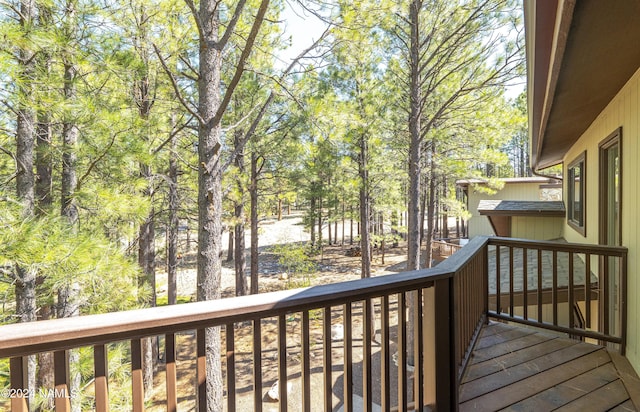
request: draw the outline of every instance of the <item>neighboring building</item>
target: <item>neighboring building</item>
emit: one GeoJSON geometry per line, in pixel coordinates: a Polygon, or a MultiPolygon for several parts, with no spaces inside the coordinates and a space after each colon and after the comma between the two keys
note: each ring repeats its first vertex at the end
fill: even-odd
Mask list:
{"type": "Polygon", "coordinates": [[[560,238],[562,234],[561,228],[565,213],[563,204],[561,200],[561,184],[558,180],[540,177],[526,177],[501,179],[505,186],[491,194],[488,194],[487,182],[483,180],[461,180],[457,182],[458,191],[462,196],[471,217],[467,223],[467,236],[471,238],[482,235],[489,236],[493,235],[540,240],[551,240],[560,238]]]}
{"type": "Polygon", "coordinates": [[[528,70],[528,102],[532,165],[535,170],[562,163],[564,171],[563,195],[567,212],[561,228],[562,237],[570,242],[625,246],[628,250],[628,273],[626,302],[628,307],[626,356],[636,370],[640,372],[640,304],[637,299],[640,289],[640,219],[637,206],[640,195],[640,38],[640,3],[636,0],[603,1],[599,0],[552,0],[544,1],[524,0],[528,70]]]}

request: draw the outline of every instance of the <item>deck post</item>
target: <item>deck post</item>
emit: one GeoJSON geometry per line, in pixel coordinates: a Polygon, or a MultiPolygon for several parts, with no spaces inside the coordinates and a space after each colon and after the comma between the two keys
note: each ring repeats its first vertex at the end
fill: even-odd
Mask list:
{"type": "Polygon", "coordinates": [[[435,300],[434,304],[435,308],[435,341],[436,387],[436,410],[441,411],[453,411],[458,410],[458,399],[457,366],[455,360],[455,354],[453,346],[454,342],[453,311],[452,304],[453,300],[451,294],[453,290],[452,285],[452,278],[448,278],[435,281],[434,283],[435,291],[434,295],[435,300]]]}
{"type": "Polygon", "coordinates": [[[70,376],[69,353],[67,350],[54,351],[54,363],[55,405],[55,411],[71,411],[70,399],[71,397],[70,390],[70,376]]]}
{"type": "Polygon", "coordinates": [[[29,393],[28,374],[28,356],[24,356],[22,357],[15,357],[10,359],[10,375],[11,389],[18,391],[21,396],[11,396],[11,410],[18,412],[25,412],[29,411],[28,396],[24,396],[29,393]]]}

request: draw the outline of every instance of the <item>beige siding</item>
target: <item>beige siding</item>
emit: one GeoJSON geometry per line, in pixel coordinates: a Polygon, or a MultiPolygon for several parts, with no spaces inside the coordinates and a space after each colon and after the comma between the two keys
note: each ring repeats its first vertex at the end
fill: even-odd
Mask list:
{"type": "Polygon", "coordinates": [[[488,194],[484,191],[478,190],[475,186],[470,186],[468,196],[469,210],[472,215],[468,223],[469,227],[469,239],[480,235],[491,236],[495,235],[487,217],[479,214],[477,209],[480,200],[491,200],[495,199],[506,200],[540,200],[540,194],[539,185],[546,183],[541,181],[532,183],[506,183],[503,188],[492,195],[488,194]]]}
{"type": "Polygon", "coordinates": [[[564,219],[561,217],[552,217],[514,216],[512,218],[511,237],[516,238],[520,238],[536,240],[554,240],[562,237],[562,227],[564,219]]]}
{"type": "Polygon", "coordinates": [[[586,150],[586,176],[587,180],[586,191],[586,236],[583,236],[564,222],[564,237],[571,242],[598,243],[599,238],[598,229],[598,144],[619,127],[622,127],[622,244],[629,248],[628,273],[628,320],[627,331],[628,335],[627,356],[636,370],[640,373],[640,306],[637,299],[640,294],[640,277],[638,256],[640,251],[640,220],[638,216],[638,210],[640,190],[640,148],[639,144],[640,70],[634,75],[570,150],[563,159],[566,165],[586,150]]]}

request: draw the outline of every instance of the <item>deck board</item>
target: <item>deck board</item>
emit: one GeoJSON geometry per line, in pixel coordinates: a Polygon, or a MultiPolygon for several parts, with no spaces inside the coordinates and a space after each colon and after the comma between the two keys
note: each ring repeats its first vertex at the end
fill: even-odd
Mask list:
{"type": "Polygon", "coordinates": [[[541,340],[534,345],[522,347],[521,349],[512,351],[503,355],[480,362],[474,363],[470,365],[467,371],[467,382],[489,375],[496,372],[516,366],[529,360],[543,356],[567,346],[567,344],[561,340],[557,339],[541,340]]]}
{"type": "Polygon", "coordinates": [[[594,411],[598,410],[603,411],[613,408],[629,399],[628,395],[621,380],[616,380],[594,391],[589,393],[575,401],[557,409],[558,411],[567,412],[573,412],[594,411]]]}
{"type": "Polygon", "coordinates": [[[465,382],[460,388],[459,395],[460,403],[469,400],[497,390],[503,387],[556,367],[557,366],[576,360],[580,363],[582,357],[593,352],[598,350],[599,348],[592,345],[570,345],[549,354],[518,365],[515,367],[504,370],[470,382],[465,382]]]}
{"type": "Polygon", "coordinates": [[[524,400],[505,408],[504,411],[544,411],[553,410],[580,398],[586,394],[612,382],[618,378],[617,373],[611,362],[568,380],[524,400]]]}
{"type": "Polygon", "coordinates": [[[534,331],[529,330],[521,328],[522,329],[515,329],[498,333],[484,337],[481,340],[476,347],[477,349],[481,349],[508,342],[526,336],[534,334],[534,331]]]}
{"type": "Polygon", "coordinates": [[[636,411],[636,410],[632,401],[631,400],[627,400],[627,401],[620,405],[610,410],[612,412],[625,412],[636,411]]]}
{"type": "Polygon", "coordinates": [[[559,337],[532,329],[509,325],[492,323],[483,329],[472,355],[470,364],[462,379],[459,391],[459,411],[489,411],[502,410],[511,411],[552,410],[599,411],[614,410],[621,411],[638,410],[629,394],[629,385],[636,385],[637,376],[632,376],[624,384],[622,378],[634,372],[627,370],[621,371],[621,362],[627,362],[622,356],[612,361],[613,354],[602,347],[559,337]]]}
{"type": "Polygon", "coordinates": [[[502,345],[497,345],[479,348],[477,347],[474,349],[470,363],[473,364],[482,362],[502,356],[506,353],[512,353],[537,344],[553,339],[551,336],[539,334],[531,334],[506,342],[502,345]]]}

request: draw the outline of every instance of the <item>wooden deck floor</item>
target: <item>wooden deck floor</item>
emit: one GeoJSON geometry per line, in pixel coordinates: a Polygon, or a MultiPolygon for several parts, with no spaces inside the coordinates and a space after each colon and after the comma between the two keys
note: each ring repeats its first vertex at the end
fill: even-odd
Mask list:
{"type": "Polygon", "coordinates": [[[572,411],[635,411],[640,405],[640,382],[625,358],[609,352],[602,347],[559,337],[529,329],[492,322],[484,328],[478,341],[461,385],[459,395],[460,411],[549,411],[553,410],[572,411]]]}

